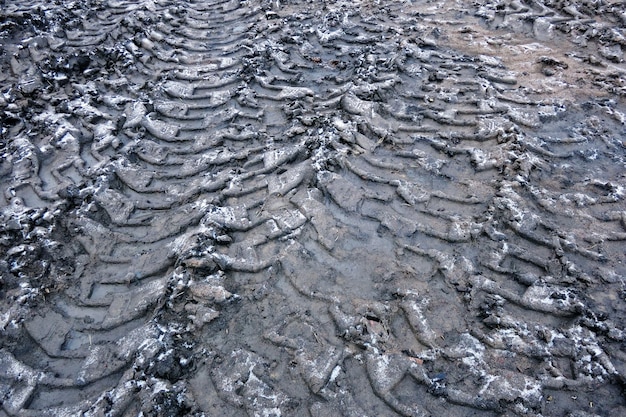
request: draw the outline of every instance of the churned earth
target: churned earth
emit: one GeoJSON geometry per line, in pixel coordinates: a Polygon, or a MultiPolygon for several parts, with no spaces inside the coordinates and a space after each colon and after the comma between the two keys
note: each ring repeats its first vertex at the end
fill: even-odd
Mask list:
{"type": "Polygon", "coordinates": [[[362,1],[0,0],[0,416],[609,416],[626,415],[626,65],[626,7],[622,1],[465,1],[362,1]]]}

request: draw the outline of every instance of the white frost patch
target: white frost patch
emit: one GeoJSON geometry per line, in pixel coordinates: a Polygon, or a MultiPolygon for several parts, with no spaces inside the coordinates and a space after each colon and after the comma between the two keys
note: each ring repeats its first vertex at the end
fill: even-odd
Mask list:
{"type": "MultiPolygon", "coordinates": [[[[482,396],[489,387],[493,381],[495,381],[501,379],[493,375],[487,374],[485,377],[486,380],[483,386],[480,390],[478,394],[482,396]]],[[[508,384],[505,380],[504,382],[508,387],[508,384]]]]}
{"type": "Polygon", "coordinates": [[[583,207],[597,204],[597,200],[582,193],[568,193],[560,196],[559,199],[562,202],[568,204],[574,204],[579,207],[583,207]]]}
{"type": "Polygon", "coordinates": [[[100,346],[96,346],[95,348],[90,349],[90,353],[87,356],[83,363],[82,367],[85,368],[89,368],[101,359],[99,354],[100,346]]]}
{"type": "Polygon", "coordinates": [[[336,365],[334,369],[332,371],[329,380],[330,383],[333,383],[339,375],[342,369],[340,365],[336,365]]]}
{"type": "Polygon", "coordinates": [[[480,341],[468,333],[465,333],[461,335],[459,344],[451,350],[453,354],[462,358],[463,363],[475,371],[477,370],[478,366],[482,364],[484,355],[485,348],[480,341]]]}
{"type": "Polygon", "coordinates": [[[540,285],[533,285],[528,287],[523,296],[523,300],[524,299],[531,305],[537,307],[544,305],[550,305],[554,304],[554,299],[550,296],[555,290],[546,286],[540,285]]]}
{"type": "MultiPolygon", "coordinates": [[[[190,248],[196,244],[195,239],[196,236],[206,234],[210,232],[210,229],[204,224],[200,222],[200,225],[189,230],[171,242],[167,244],[167,247],[171,248],[171,252],[175,254],[180,254],[186,252],[186,250],[190,248]]],[[[205,208],[204,206],[201,206],[201,210],[205,208]]]]}
{"type": "Polygon", "coordinates": [[[161,380],[156,380],[152,388],[153,391],[152,394],[155,395],[161,392],[168,392],[169,390],[168,384],[161,380]]]}

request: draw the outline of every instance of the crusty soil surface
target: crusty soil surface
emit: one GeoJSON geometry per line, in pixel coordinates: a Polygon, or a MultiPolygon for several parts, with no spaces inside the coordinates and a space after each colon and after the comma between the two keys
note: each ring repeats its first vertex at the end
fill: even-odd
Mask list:
{"type": "Polygon", "coordinates": [[[626,102],[626,7],[622,1],[468,1],[362,1],[0,0],[0,416],[609,416],[626,415],[626,102]]]}

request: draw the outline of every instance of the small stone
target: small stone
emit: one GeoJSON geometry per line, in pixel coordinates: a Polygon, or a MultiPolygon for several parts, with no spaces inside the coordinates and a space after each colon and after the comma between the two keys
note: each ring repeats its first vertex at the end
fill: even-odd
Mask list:
{"type": "Polygon", "coordinates": [[[545,67],[542,71],[544,75],[548,76],[552,76],[556,74],[556,72],[554,68],[550,67],[545,67]]]}
{"type": "Polygon", "coordinates": [[[36,79],[30,79],[25,81],[20,84],[20,91],[25,95],[30,95],[34,93],[35,91],[41,87],[41,83],[40,80],[36,79]]]}
{"type": "Polygon", "coordinates": [[[190,284],[189,288],[193,298],[199,301],[207,301],[211,302],[220,303],[225,301],[231,298],[234,295],[219,285],[215,285],[205,282],[200,283],[194,283],[190,284]]]}
{"type": "Polygon", "coordinates": [[[614,45],[600,48],[599,51],[600,55],[609,60],[618,63],[623,60],[623,52],[619,43],[614,45]]]}
{"type": "Polygon", "coordinates": [[[592,65],[601,65],[602,61],[596,56],[591,54],[591,55],[588,56],[587,61],[592,65]]]}
{"type": "Polygon", "coordinates": [[[225,244],[227,243],[231,243],[232,242],[232,238],[230,236],[226,235],[220,235],[216,237],[217,242],[225,244]]]}

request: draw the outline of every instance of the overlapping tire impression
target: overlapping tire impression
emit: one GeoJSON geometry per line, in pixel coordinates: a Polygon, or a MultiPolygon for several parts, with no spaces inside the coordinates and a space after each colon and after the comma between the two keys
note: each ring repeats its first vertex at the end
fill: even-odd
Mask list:
{"type": "Polygon", "coordinates": [[[617,2],[366,2],[105,0],[42,2],[0,2],[0,119],[1,125],[0,280],[0,415],[130,415],[316,416],[617,415],[624,412],[625,338],[625,141],[623,41],[626,10],[617,2]]]}

